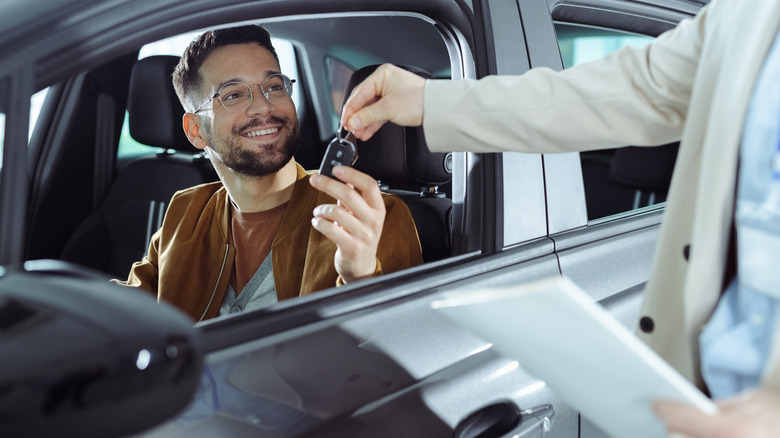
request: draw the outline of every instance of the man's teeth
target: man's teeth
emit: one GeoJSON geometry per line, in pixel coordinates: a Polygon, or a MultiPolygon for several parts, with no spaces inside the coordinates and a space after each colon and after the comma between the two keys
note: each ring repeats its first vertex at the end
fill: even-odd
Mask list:
{"type": "Polygon", "coordinates": [[[251,131],[245,135],[248,137],[253,137],[271,134],[278,132],[279,128],[270,128],[266,129],[253,131],[251,131]]]}

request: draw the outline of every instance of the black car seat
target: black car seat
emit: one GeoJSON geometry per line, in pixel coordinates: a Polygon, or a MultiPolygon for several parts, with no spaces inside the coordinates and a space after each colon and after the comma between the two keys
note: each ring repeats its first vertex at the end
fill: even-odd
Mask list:
{"type": "Polygon", "coordinates": [[[597,219],[651,205],[665,201],[676,159],[679,142],[655,147],[647,147],[627,146],[622,148],[581,152],[582,172],[585,185],[588,214],[589,219],[597,219]]]}
{"type": "Polygon", "coordinates": [[[153,56],[137,61],[133,68],[130,82],[128,102],[129,132],[135,140],[150,147],[163,148],[161,153],[151,152],[122,166],[108,190],[101,205],[76,229],[66,245],[60,258],[104,271],[117,278],[126,278],[132,263],[145,255],[152,234],[160,227],[168,202],[177,190],[216,180],[217,176],[210,162],[190,144],[183,132],[181,121],[184,111],[173,89],[171,75],[179,58],[175,56],[153,56]]]}
{"type": "MultiPolygon", "coordinates": [[[[439,188],[451,183],[452,171],[452,153],[431,153],[427,147],[422,127],[409,128],[387,123],[367,142],[357,141],[358,159],[354,167],[378,180],[383,191],[396,194],[408,205],[416,225],[422,248],[424,261],[429,262],[451,256],[452,202],[439,188]]],[[[359,69],[351,76],[346,88],[345,97],[349,96],[353,88],[374,71],[379,65],[373,65],[359,69]]],[[[401,67],[426,78],[433,78],[428,72],[416,67],[401,65],[401,67]]]]}
{"type": "Polygon", "coordinates": [[[633,209],[655,204],[666,200],[678,152],[679,142],[676,142],[656,147],[642,147],[630,146],[616,150],[610,164],[609,178],[614,182],[634,190],[633,209]]]}

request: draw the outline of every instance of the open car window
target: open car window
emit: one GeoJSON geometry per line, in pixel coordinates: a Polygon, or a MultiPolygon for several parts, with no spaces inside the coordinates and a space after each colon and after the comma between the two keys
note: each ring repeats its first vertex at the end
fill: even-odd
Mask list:
{"type": "MultiPolygon", "coordinates": [[[[149,87],[145,84],[169,84],[161,67],[135,76],[137,66],[171,65],[203,28],[124,49],[125,54],[78,73],[53,86],[50,100],[60,99],[55,111],[43,111],[54,119],[40,127],[56,126],[58,134],[33,136],[34,155],[40,158],[41,179],[36,184],[27,256],[31,259],[53,258],[73,262],[105,273],[118,280],[126,279],[134,261],[141,261],[148,252],[151,236],[161,227],[172,196],[177,191],[218,180],[210,161],[184,138],[180,116],[168,110],[167,94],[153,94],[162,104],[149,98],[150,92],[159,93],[158,87],[149,87]],[[141,62],[160,55],[169,56],[145,63],[141,62]],[[169,117],[158,117],[160,110],[169,117]],[[75,173],[85,177],[73,179],[75,173]],[[180,138],[168,136],[171,131],[180,138]]],[[[431,20],[415,15],[356,14],[257,22],[269,30],[284,73],[296,80],[292,95],[299,121],[300,145],[294,159],[306,169],[316,170],[329,143],[333,138],[347,82],[354,71],[362,67],[388,63],[416,66],[438,76],[451,74],[454,51],[431,20]],[[394,47],[387,47],[386,40],[375,32],[379,28],[392,29],[397,36],[394,47]],[[323,24],[333,31],[322,34],[323,24]]],[[[421,240],[432,242],[433,251],[422,242],[425,261],[436,261],[451,256],[452,167],[445,181],[431,186],[410,177],[395,182],[386,170],[392,165],[377,157],[372,169],[358,169],[382,181],[384,191],[396,194],[409,205],[421,240]],[[436,205],[436,219],[431,219],[429,205],[436,205]],[[417,209],[410,205],[419,201],[417,209]]],[[[391,148],[402,151],[401,136],[396,136],[391,148]]],[[[359,287],[348,285],[323,296],[359,287]]],[[[358,164],[369,162],[372,157],[369,153],[358,164]]],[[[447,169],[444,157],[438,168],[447,169]]],[[[403,165],[393,165],[396,175],[403,165]]],[[[230,26],[224,22],[213,27],[230,26]]]]}

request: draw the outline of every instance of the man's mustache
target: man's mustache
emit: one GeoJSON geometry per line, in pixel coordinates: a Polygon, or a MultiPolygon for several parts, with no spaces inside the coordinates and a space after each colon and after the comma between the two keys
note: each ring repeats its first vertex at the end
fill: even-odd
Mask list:
{"type": "Polygon", "coordinates": [[[253,119],[245,124],[241,126],[233,128],[233,133],[240,136],[240,133],[252,128],[262,128],[266,126],[273,125],[277,125],[281,124],[286,126],[289,122],[289,118],[272,115],[262,120],[257,118],[253,119]]]}

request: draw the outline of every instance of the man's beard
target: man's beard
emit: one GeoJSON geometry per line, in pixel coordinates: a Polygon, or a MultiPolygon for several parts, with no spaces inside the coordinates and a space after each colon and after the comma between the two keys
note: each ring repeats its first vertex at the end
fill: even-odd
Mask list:
{"type": "Polygon", "coordinates": [[[270,116],[266,123],[262,123],[257,119],[237,128],[233,128],[230,136],[222,136],[217,143],[210,126],[204,126],[207,138],[212,150],[216,152],[215,156],[221,163],[234,172],[248,176],[259,177],[276,173],[284,167],[293,157],[299,146],[299,132],[298,123],[289,119],[276,116],[270,116]],[[281,125],[290,129],[288,136],[284,139],[278,139],[284,143],[274,147],[270,154],[255,150],[249,150],[241,146],[236,137],[240,138],[240,133],[251,128],[261,128],[264,124],[281,125]]]}

